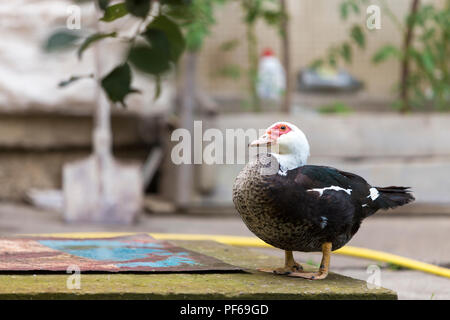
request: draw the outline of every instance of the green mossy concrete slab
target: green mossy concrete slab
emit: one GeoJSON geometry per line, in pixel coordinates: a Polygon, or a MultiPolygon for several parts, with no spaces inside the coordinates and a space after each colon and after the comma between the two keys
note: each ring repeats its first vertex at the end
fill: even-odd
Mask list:
{"type": "MultiPolygon", "coordinates": [[[[256,268],[281,266],[284,262],[279,258],[268,256],[252,250],[228,246],[208,241],[171,241],[185,248],[218,258],[228,263],[244,268],[248,272],[242,273],[212,273],[194,274],[182,273],[160,274],[81,274],[81,289],[67,289],[67,280],[70,275],[60,274],[8,274],[0,274],[0,299],[397,299],[397,294],[390,290],[382,288],[378,289],[368,289],[366,282],[332,273],[324,280],[311,281],[304,279],[281,276],[255,271],[256,268]]],[[[304,266],[305,269],[311,269],[311,266],[304,266]]]]}

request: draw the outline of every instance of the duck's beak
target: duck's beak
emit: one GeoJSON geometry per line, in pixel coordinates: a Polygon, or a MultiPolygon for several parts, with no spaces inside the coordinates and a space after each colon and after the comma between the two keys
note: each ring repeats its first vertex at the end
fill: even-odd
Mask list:
{"type": "Polygon", "coordinates": [[[265,134],[260,137],[256,140],[250,143],[249,147],[264,146],[270,146],[276,143],[277,137],[277,136],[271,134],[266,132],[265,134]]]}

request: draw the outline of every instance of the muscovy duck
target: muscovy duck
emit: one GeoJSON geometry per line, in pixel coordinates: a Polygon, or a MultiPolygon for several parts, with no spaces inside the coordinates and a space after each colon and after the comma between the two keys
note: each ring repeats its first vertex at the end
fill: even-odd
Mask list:
{"type": "Polygon", "coordinates": [[[250,144],[250,146],[270,146],[270,153],[260,153],[255,160],[248,163],[236,178],[233,188],[233,201],[237,210],[250,231],[270,245],[285,250],[285,266],[274,270],[259,269],[266,272],[310,279],[324,279],[328,274],[330,253],[344,246],[358,230],[363,219],[373,214],[380,209],[394,208],[408,203],[414,200],[408,187],[373,187],[358,175],[326,166],[306,165],[309,154],[309,144],[305,135],[299,128],[289,122],[277,122],[270,126],[260,138],[250,144]],[[318,272],[304,272],[301,266],[293,258],[293,251],[311,252],[322,251],[322,261],[318,272]]]}

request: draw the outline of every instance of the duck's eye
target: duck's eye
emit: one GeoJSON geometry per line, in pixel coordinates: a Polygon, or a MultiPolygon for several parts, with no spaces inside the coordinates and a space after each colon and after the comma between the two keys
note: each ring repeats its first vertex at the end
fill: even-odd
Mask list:
{"type": "Polygon", "coordinates": [[[286,130],[286,126],[283,125],[279,128],[282,130],[286,130]]]}

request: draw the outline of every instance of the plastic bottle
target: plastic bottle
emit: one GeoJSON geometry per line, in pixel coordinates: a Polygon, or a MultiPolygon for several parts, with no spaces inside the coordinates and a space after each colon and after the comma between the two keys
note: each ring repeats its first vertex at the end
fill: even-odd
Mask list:
{"type": "Polygon", "coordinates": [[[274,53],[271,48],[266,48],[263,52],[260,59],[259,64],[258,72],[257,89],[258,96],[263,99],[279,100],[283,95],[285,91],[286,87],[285,71],[281,63],[274,53]]]}

